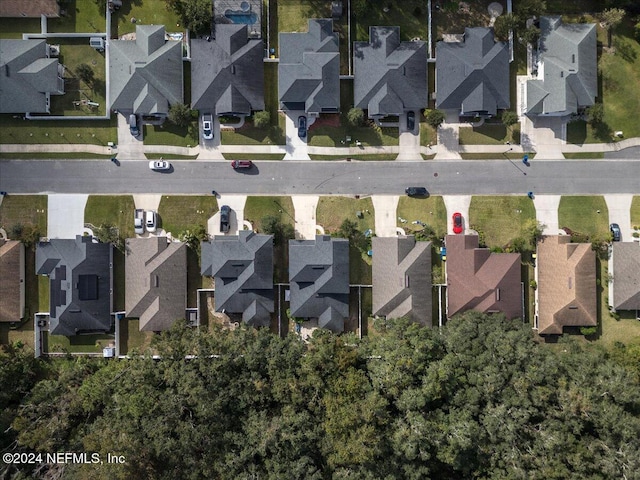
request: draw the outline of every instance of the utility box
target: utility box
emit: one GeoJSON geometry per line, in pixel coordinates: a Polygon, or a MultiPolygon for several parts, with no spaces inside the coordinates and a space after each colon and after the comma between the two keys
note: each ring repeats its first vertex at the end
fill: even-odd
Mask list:
{"type": "Polygon", "coordinates": [[[91,47],[95,49],[100,52],[103,52],[105,48],[105,43],[103,38],[101,37],[91,37],[89,41],[91,47]]]}

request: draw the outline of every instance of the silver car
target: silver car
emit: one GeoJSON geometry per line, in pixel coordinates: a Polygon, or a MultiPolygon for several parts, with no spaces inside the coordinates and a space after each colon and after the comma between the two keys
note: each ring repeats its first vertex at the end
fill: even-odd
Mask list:
{"type": "Polygon", "coordinates": [[[154,171],[163,171],[170,170],[171,166],[169,162],[161,160],[155,160],[149,162],[149,168],[154,171]]]}

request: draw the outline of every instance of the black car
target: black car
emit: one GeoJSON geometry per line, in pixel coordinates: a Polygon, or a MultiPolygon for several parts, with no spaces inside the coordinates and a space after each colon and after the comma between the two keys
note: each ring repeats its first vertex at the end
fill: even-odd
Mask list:
{"type": "Polygon", "coordinates": [[[415,112],[410,110],[407,114],[407,129],[412,132],[414,131],[415,127],[415,112]]]}
{"type": "Polygon", "coordinates": [[[230,214],[231,210],[228,205],[223,205],[220,210],[220,231],[224,233],[228,232],[230,228],[230,214]]]}
{"type": "Polygon", "coordinates": [[[305,116],[299,116],[298,121],[298,136],[301,138],[305,138],[307,134],[307,120],[305,116]]]}
{"type": "Polygon", "coordinates": [[[612,234],[613,240],[613,241],[618,242],[621,240],[621,233],[619,225],[615,223],[611,223],[613,224],[610,224],[610,230],[612,234]]]}
{"type": "Polygon", "coordinates": [[[426,197],[428,196],[428,192],[426,188],[424,187],[406,187],[405,192],[408,196],[413,197],[426,197]]]}

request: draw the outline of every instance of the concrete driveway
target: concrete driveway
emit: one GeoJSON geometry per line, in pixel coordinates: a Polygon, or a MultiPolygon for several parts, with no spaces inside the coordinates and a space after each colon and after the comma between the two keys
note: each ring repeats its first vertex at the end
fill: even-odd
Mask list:
{"type": "Polygon", "coordinates": [[[548,235],[556,235],[560,232],[559,228],[558,213],[559,204],[561,199],[561,195],[534,195],[534,204],[536,211],[536,220],[543,225],[543,234],[548,235]]]}
{"type": "Polygon", "coordinates": [[[145,159],[143,137],[143,127],[141,123],[138,124],[140,132],[139,137],[134,137],[131,135],[128,121],[128,116],[126,117],[122,114],[117,114],[117,120],[118,124],[117,129],[118,135],[117,156],[118,160],[136,160],[145,159]]]}
{"type": "Polygon", "coordinates": [[[317,225],[316,215],[317,205],[319,200],[319,196],[309,195],[295,195],[291,197],[294,208],[295,222],[295,235],[296,239],[314,239],[316,234],[316,223],[317,225]]]}
{"type": "Polygon", "coordinates": [[[471,195],[446,195],[442,197],[447,211],[447,230],[448,234],[453,234],[453,226],[451,220],[452,215],[457,212],[461,213],[463,220],[463,234],[467,234],[469,226],[469,208],[471,199],[471,195]]]}
{"type": "Polygon", "coordinates": [[[562,146],[566,140],[566,117],[532,117],[532,128],[528,134],[532,136],[531,141],[535,147],[536,155],[536,159],[563,159],[562,146]]]}
{"type": "MultiPolygon", "coordinates": [[[[226,235],[238,235],[239,231],[240,230],[244,229],[244,209],[247,197],[244,195],[219,195],[218,202],[219,208],[226,204],[231,208],[230,221],[230,227],[229,231],[226,235]]],[[[220,212],[216,212],[208,221],[207,228],[209,235],[224,235],[220,230],[220,212]]]]}
{"type": "Polygon", "coordinates": [[[419,111],[416,116],[416,122],[414,130],[407,130],[407,114],[400,115],[399,153],[396,160],[405,161],[423,161],[420,151],[420,146],[419,123],[417,120],[419,117],[419,111]]]}
{"type": "Polygon", "coordinates": [[[393,195],[375,195],[371,197],[375,213],[375,234],[379,237],[393,237],[397,236],[397,207],[399,200],[399,196],[393,195]]]}
{"type": "Polygon", "coordinates": [[[632,233],[630,212],[633,195],[617,194],[605,194],[604,196],[607,206],[609,214],[609,223],[616,223],[619,225],[621,232],[621,241],[633,241],[632,233]]]}
{"type": "Polygon", "coordinates": [[[286,127],[286,152],[284,160],[310,160],[307,149],[307,143],[308,135],[303,139],[298,136],[298,116],[307,116],[307,130],[313,122],[314,119],[310,117],[303,111],[288,111],[286,114],[286,119],[285,123],[286,127]]]}
{"type": "Polygon", "coordinates": [[[198,124],[199,134],[199,140],[200,152],[198,156],[198,160],[222,160],[225,158],[218,149],[220,142],[220,127],[219,118],[215,115],[213,115],[213,139],[209,140],[204,140],[202,133],[202,119],[203,115],[200,115],[198,124]]]}
{"type": "Polygon", "coordinates": [[[86,194],[53,194],[48,196],[48,213],[47,238],[73,239],[78,235],[82,235],[85,229],[84,225],[85,209],[88,197],[86,194]]]}

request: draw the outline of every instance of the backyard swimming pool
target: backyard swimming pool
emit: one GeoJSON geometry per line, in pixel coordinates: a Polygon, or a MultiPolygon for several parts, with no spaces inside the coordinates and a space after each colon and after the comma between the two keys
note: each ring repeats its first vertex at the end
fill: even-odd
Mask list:
{"type": "Polygon", "coordinates": [[[226,18],[237,24],[246,24],[250,25],[256,23],[258,19],[258,15],[255,13],[250,11],[246,11],[226,10],[224,14],[226,18]]]}

